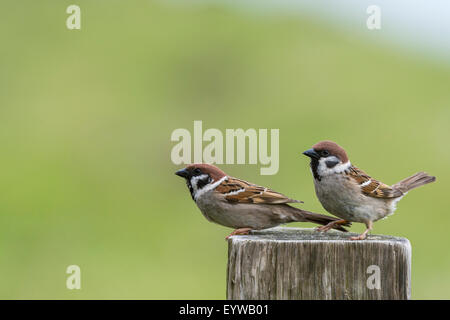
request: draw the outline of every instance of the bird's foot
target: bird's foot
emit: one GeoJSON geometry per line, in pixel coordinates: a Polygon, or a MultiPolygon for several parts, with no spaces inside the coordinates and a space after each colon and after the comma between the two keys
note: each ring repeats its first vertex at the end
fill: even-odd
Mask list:
{"type": "Polygon", "coordinates": [[[316,227],[315,231],[320,232],[326,232],[330,230],[334,225],[334,223],[329,223],[329,224],[322,226],[316,227]]]}
{"type": "Polygon", "coordinates": [[[315,230],[319,232],[326,232],[335,227],[336,226],[349,223],[345,220],[336,220],[331,222],[326,225],[317,227],[315,230]]]}
{"type": "Polygon", "coordinates": [[[350,240],[363,240],[367,238],[367,234],[365,233],[363,233],[357,236],[354,236],[350,237],[350,240]]]}
{"type": "Polygon", "coordinates": [[[358,236],[350,237],[350,240],[363,240],[367,238],[367,234],[372,230],[373,223],[372,221],[368,221],[366,224],[367,229],[361,234],[358,236]]]}
{"type": "Polygon", "coordinates": [[[231,236],[238,235],[244,235],[249,234],[249,232],[253,229],[249,228],[240,228],[238,229],[237,229],[230,233],[225,239],[226,240],[228,240],[231,236]]]}

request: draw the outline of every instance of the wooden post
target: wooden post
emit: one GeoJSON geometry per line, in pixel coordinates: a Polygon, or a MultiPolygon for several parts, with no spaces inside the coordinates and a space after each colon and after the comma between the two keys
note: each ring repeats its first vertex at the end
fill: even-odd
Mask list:
{"type": "Polygon", "coordinates": [[[319,233],[311,229],[303,229],[279,227],[255,232],[245,236],[234,236],[229,239],[227,281],[227,299],[398,299],[410,299],[411,289],[411,247],[408,239],[381,235],[371,235],[364,241],[352,241],[348,239],[351,234],[332,230],[327,233],[319,233]]]}

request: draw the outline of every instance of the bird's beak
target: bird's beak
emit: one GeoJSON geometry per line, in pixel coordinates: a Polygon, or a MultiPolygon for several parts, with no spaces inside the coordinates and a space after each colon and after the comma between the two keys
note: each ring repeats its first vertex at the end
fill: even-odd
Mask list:
{"type": "Polygon", "coordinates": [[[181,177],[186,178],[189,176],[188,170],[185,168],[180,170],[179,170],[175,172],[175,174],[181,177]]]}
{"type": "Polygon", "coordinates": [[[309,149],[303,152],[303,155],[305,155],[313,159],[319,159],[320,157],[318,153],[313,149],[311,149],[313,148],[309,149]]]}

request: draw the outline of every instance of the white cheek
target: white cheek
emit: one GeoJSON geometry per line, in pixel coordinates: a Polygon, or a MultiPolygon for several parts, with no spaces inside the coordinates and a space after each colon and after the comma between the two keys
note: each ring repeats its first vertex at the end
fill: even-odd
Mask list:
{"type": "Polygon", "coordinates": [[[341,173],[347,170],[351,165],[350,160],[345,163],[340,162],[335,166],[331,168],[327,168],[326,161],[336,159],[336,157],[332,156],[328,157],[319,159],[319,163],[318,168],[317,170],[319,175],[324,176],[337,173],[341,173]]]}
{"type": "Polygon", "coordinates": [[[212,190],[213,190],[224,181],[228,179],[227,175],[226,177],[225,175],[224,177],[217,181],[213,183],[211,183],[205,186],[201,189],[194,193],[194,198],[196,201],[204,194],[212,190]]]}
{"type": "Polygon", "coordinates": [[[202,180],[208,177],[208,175],[204,174],[203,175],[197,176],[192,177],[190,181],[192,187],[194,191],[197,191],[197,185],[199,180],[202,180]]]}

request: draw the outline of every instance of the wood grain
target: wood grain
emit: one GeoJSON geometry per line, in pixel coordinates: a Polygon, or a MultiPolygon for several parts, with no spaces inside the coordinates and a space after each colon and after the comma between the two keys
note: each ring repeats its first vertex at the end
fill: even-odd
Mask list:
{"type": "Polygon", "coordinates": [[[260,231],[253,231],[251,235],[231,237],[228,241],[227,299],[305,299],[309,300],[324,299],[410,299],[411,291],[411,247],[408,239],[381,235],[371,235],[364,241],[352,241],[348,239],[352,234],[332,230],[325,234],[316,232],[312,229],[304,229],[279,227],[260,231]],[[379,267],[379,290],[367,284],[368,280],[373,285],[374,273],[369,266],[379,267]]]}

